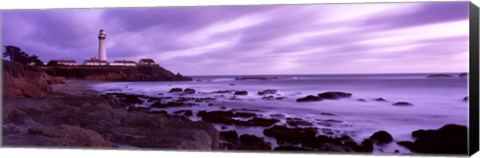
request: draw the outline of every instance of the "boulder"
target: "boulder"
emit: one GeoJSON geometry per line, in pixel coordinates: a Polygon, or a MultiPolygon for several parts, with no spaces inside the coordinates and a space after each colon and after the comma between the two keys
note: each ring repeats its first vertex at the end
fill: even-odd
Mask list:
{"type": "Polygon", "coordinates": [[[387,100],[383,98],[376,98],[373,100],[381,102],[386,102],[387,100]]]}
{"type": "Polygon", "coordinates": [[[168,92],[173,93],[178,93],[183,91],[183,89],[181,88],[173,88],[168,92]]]}
{"type": "Polygon", "coordinates": [[[364,102],[366,102],[366,100],[361,98],[359,99],[357,99],[357,101],[364,102]]]}
{"type": "Polygon", "coordinates": [[[413,142],[409,141],[401,141],[396,143],[407,148],[414,152],[420,153],[441,154],[461,154],[465,155],[468,154],[468,128],[465,126],[453,124],[448,124],[436,130],[419,130],[412,132],[412,136],[417,139],[413,142]]]}
{"type": "Polygon", "coordinates": [[[236,145],[235,149],[246,150],[271,150],[271,144],[268,142],[264,141],[264,139],[256,136],[254,135],[244,134],[239,137],[240,144],[236,145]]]}
{"type": "Polygon", "coordinates": [[[248,95],[248,92],[246,91],[236,91],[235,90],[234,95],[248,95]]]}
{"type": "Polygon", "coordinates": [[[463,99],[463,101],[468,101],[468,96],[465,96],[463,99]]]}
{"type": "Polygon", "coordinates": [[[257,118],[256,118],[253,118],[246,121],[237,120],[233,120],[235,125],[248,126],[257,126],[266,127],[271,126],[275,124],[280,121],[276,119],[257,118]]]}
{"type": "Polygon", "coordinates": [[[279,126],[277,125],[270,128],[265,129],[263,132],[266,136],[272,137],[276,139],[278,143],[279,142],[286,142],[296,144],[309,141],[314,139],[316,138],[317,130],[316,128],[289,128],[285,126],[279,126]]]}
{"type": "Polygon", "coordinates": [[[381,130],[376,132],[368,138],[376,142],[376,144],[386,144],[391,142],[392,140],[393,142],[393,138],[388,132],[381,130]]]}
{"type": "Polygon", "coordinates": [[[85,147],[91,147],[100,148],[104,147],[109,148],[114,148],[118,146],[108,141],[104,140],[102,136],[96,132],[92,130],[81,128],[76,126],[66,125],[58,125],[56,126],[51,126],[36,128],[32,128],[28,130],[28,133],[34,135],[38,135],[52,139],[59,142],[64,146],[85,147]]]}
{"type": "Polygon", "coordinates": [[[307,96],[302,98],[300,98],[295,101],[300,102],[309,102],[316,101],[320,101],[323,99],[319,98],[321,97],[310,95],[307,96]]]}
{"type": "Polygon", "coordinates": [[[352,94],[351,93],[341,92],[334,91],[330,91],[330,92],[319,93],[318,96],[319,98],[324,99],[334,99],[347,98],[352,96],[352,94]]]}
{"type": "Polygon", "coordinates": [[[397,102],[392,105],[397,106],[409,106],[414,105],[408,102],[397,102]]]}
{"type": "Polygon", "coordinates": [[[264,95],[271,94],[275,94],[279,91],[275,89],[268,89],[261,91],[257,92],[258,95],[264,95]]]}
{"type": "Polygon", "coordinates": [[[239,139],[237,132],[233,130],[229,131],[224,131],[220,132],[220,139],[233,143],[236,143],[239,139]]]}
{"type": "Polygon", "coordinates": [[[313,125],[312,123],[304,120],[300,118],[287,118],[286,121],[288,125],[293,126],[309,126],[313,125]]]}
{"type": "Polygon", "coordinates": [[[196,90],[191,88],[186,88],[183,92],[186,94],[195,94],[196,92],[196,90]]]}

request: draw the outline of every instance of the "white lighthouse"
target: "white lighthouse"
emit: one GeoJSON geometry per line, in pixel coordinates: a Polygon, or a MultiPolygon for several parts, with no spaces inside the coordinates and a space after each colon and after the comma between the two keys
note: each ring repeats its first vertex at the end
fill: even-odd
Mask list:
{"type": "Polygon", "coordinates": [[[99,41],[99,48],[98,53],[100,62],[101,61],[107,61],[106,44],[105,45],[106,39],[106,32],[102,29],[101,29],[98,37],[99,41]]]}

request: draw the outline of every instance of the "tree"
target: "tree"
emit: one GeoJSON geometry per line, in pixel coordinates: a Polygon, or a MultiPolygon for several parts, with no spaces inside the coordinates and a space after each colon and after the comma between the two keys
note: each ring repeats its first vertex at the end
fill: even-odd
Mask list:
{"type": "Polygon", "coordinates": [[[10,57],[10,61],[14,62],[18,62],[24,64],[34,63],[37,65],[43,65],[43,63],[39,58],[38,60],[38,56],[35,55],[31,56],[25,52],[20,49],[19,47],[8,45],[9,46],[5,46],[6,51],[3,53],[3,57],[6,58],[10,57]]]}
{"type": "Polygon", "coordinates": [[[58,62],[53,60],[52,60],[48,62],[47,65],[48,66],[58,66],[58,62]]]}

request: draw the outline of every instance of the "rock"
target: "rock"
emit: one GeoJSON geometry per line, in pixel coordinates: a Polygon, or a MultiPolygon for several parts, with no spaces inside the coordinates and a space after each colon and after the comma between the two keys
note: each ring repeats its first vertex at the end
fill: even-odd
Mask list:
{"type": "Polygon", "coordinates": [[[468,101],[468,96],[467,96],[463,98],[463,101],[468,101]]]}
{"type": "Polygon", "coordinates": [[[229,142],[236,143],[239,139],[237,132],[233,130],[229,131],[220,132],[220,139],[222,139],[229,142]]]}
{"type": "Polygon", "coordinates": [[[240,144],[235,147],[235,149],[250,150],[271,150],[271,144],[268,142],[264,141],[264,139],[253,135],[244,134],[240,136],[240,144]]]}
{"type": "Polygon", "coordinates": [[[216,93],[221,94],[228,93],[232,93],[236,91],[233,90],[221,90],[217,91],[209,92],[211,93],[216,93]]]}
{"type": "Polygon", "coordinates": [[[187,105],[183,102],[179,101],[172,101],[165,103],[160,102],[162,101],[157,101],[153,103],[149,106],[151,107],[160,108],[178,107],[180,106],[184,106],[187,105]]]}
{"type": "Polygon", "coordinates": [[[64,125],[58,125],[56,126],[52,126],[36,128],[32,128],[28,130],[28,133],[34,135],[38,135],[52,139],[59,142],[64,146],[87,147],[92,147],[99,148],[104,147],[111,148],[118,147],[112,143],[108,141],[104,140],[102,136],[96,132],[88,129],[81,128],[76,126],[64,125]]]}
{"type": "Polygon", "coordinates": [[[468,77],[468,73],[460,73],[458,76],[458,77],[463,78],[468,77]]]}
{"type": "Polygon", "coordinates": [[[235,86],[235,84],[233,83],[228,84],[231,86],[235,86]]]}
{"type": "Polygon", "coordinates": [[[299,147],[288,145],[284,145],[286,146],[279,146],[275,148],[274,147],[274,151],[312,151],[311,149],[299,147]]]}
{"type": "Polygon", "coordinates": [[[180,110],[173,112],[176,114],[183,114],[185,116],[192,116],[192,114],[193,114],[191,110],[180,110]]]}
{"type": "Polygon", "coordinates": [[[142,104],[145,102],[139,98],[141,98],[142,97],[138,95],[126,94],[117,93],[116,96],[117,97],[121,100],[121,102],[129,104],[142,104]]]}
{"type": "Polygon", "coordinates": [[[309,126],[313,125],[313,124],[300,118],[287,118],[286,121],[288,125],[293,126],[309,126]]]}
{"type": "Polygon", "coordinates": [[[275,99],[275,97],[270,95],[271,96],[265,96],[260,99],[264,100],[271,100],[275,99]]]}
{"type": "Polygon", "coordinates": [[[334,114],[325,112],[322,112],[319,114],[329,116],[334,116],[334,114]]]}
{"type": "Polygon", "coordinates": [[[267,80],[278,79],[278,77],[274,76],[276,77],[264,76],[243,76],[241,77],[235,78],[235,80],[267,80]]]}
{"type": "Polygon", "coordinates": [[[233,117],[240,117],[245,118],[254,117],[258,115],[254,113],[244,112],[234,112],[232,116],[233,117]]]}
{"type": "Polygon", "coordinates": [[[367,100],[363,99],[359,98],[361,99],[357,99],[357,101],[363,102],[367,102],[365,101],[367,100]]]}
{"type": "Polygon", "coordinates": [[[323,100],[319,97],[311,95],[308,95],[308,96],[301,98],[300,98],[295,101],[300,102],[309,102],[315,101],[319,101],[323,100]]]}
{"type": "Polygon", "coordinates": [[[432,75],[428,75],[427,78],[449,78],[454,77],[448,74],[430,74],[432,75]]]}
{"type": "Polygon", "coordinates": [[[383,98],[377,98],[373,100],[381,102],[386,102],[387,100],[383,98]]]}
{"type": "Polygon", "coordinates": [[[448,124],[436,130],[419,130],[412,132],[412,136],[417,139],[413,142],[407,141],[402,141],[396,143],[407,148],[414,152],[420,153],[443,154],[468,154],[468,127],[454,124],[448,124]]]}
{"type": "Polygon", "coordinates": [[[276,123],[281,121],[274,119],[257,118],[253,118],[246,121],[242,121],[236,120],[234,122],[235,125],[252,126],[259,126],[266,127],[271,126],[276,123]]]}
{"type": "Polygon", "coordinates": [[[258,95],[264,95],[271,94],[275,94],[279,91],[275,89],[268,89],[261,91],[257,92],[258,95]]]}
{"type": "Polygon", "coordinates": [[[286,116],[282,114],[271,114],[270,116],[273,118],[280,119],[284,119],[286,116]]]}
{"type": "Polygon", "coordinates": [[[183,92],[186,94],[195,94],[196,90],[195,90],[191,88],[186,88],[183,92]]]}
{"type": "Polygon", "coordinates": [[[341,92],[334,91],[330,91],[330,92],[319,93],[318,96],[319,98],[324,99],[334,99],[347,98],[352,96],[352,94],[351,93],[341,92]]]}
{"type": "Polygon", "coordinates": [[[414,105],[408,102],[397,102],[392,105],[397,106],[409,106],[414,105]]]}
{"type": "Polygon", "coordinates": [[[387,132],[382,130],[380,131],[375,132],[371,137],[370,135],[370,139],[374,141],[378,144],[386,144],[391,142],[392,140],[393,142],[393,137],[387,132]]]}
{"type": "Polygon", "coordinates": [[[279,100],[283,100],[287,97],[277,97],[274,99],[279,100]]]}
{"type": "Polygon", "coordinates": [[[314,139],[316,138],[317,130],[316,128],[289,128],[285,126],[279,126],[277,125],[270,128],[264,130],[263,133],[267,136],[273,137],[274,138],[279,142],[286,142],[296,144],[309,141],[314,139]]]}
{"type": "Polygon", "coordinates": [[[248,92],[246,91],[236,91],[235,90],[234,95],[248,95],[248,92]]]}
{"type": "Polygon", "coordinates": [[[184,90],[181,88],[173,88],[168,92],[171,93],[176,93],[181,92],[184,90]]]}

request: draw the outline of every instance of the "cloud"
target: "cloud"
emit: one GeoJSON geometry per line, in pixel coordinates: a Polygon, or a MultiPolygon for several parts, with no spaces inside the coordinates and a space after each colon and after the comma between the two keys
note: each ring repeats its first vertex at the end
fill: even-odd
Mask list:
{"type": "Polygon", "coordinates": [[[142,58],[152,58],[168,69],[188,75],[257,74],[310,74],[333,73],[379,73],[412,72],[462,72],[468,69],[468,2],[418,2],[416,3],[383,3],[303,5],[214,6],[193,7],[124,8],[92,9],[22,10],[2,11],[2,33],[3,45],[17,45],[28,53],[38,55],[42,60],[61,59],[74,59],[80,62],[91,57],[97,56],[98,42],[97,35],[100,28],[107,30],[107,51],[109,60],[138,60],[142,58]]]}

